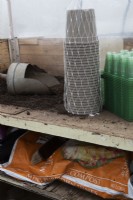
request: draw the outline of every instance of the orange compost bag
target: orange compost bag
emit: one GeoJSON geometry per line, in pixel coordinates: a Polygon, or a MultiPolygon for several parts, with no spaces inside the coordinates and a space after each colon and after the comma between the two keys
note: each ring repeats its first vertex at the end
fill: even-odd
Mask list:
{"type": "Polygon", "coordinates": [[[91,192],[104,198],[118,198],[122,199],[126,197],[132,197],[133,199],[133,192],[132,186],[130,192],[129,189],[129,183],[131,187],[131,185],[129,180],[130,178],[127,161],[126,156],[124,157],[114,159],[112,162],[97,168],[90,169],[82,167],[79,163],[75,162],[71,163],[65,172],[65,173],[61,178],[61,180],[67,183],[80,188],[91,192]]]}
{"type": "Polygon", "coordinates": [[[21,180],[28,181],[32,183],[40,185],[44,185],[51,181],[61,177],[65,170],[67,165],[72,161],[66,160],[65,161],[63,157],[62,156],[61,150],[59,149],[51,156],[45,161],[43,161],[36,165],[32,165],[31,162],[32,155],[42,146],[51,136],[46,135],[46,136],[40,133],[32,132],[27,132],[27,133],[20,137],[15,144],[10,157],[9,162],[4,165],[0,169],[9,175],[19,179],[21,180]]]}
{"type": "Polygon", "coordinates": [[[131,183],[130,178],[127,161],[126,154],[122,157],[112,160],[112,162],[106,164],[100,167],[89,169],[82,166],[77,162],[72,161],[64,159],[63,154],[63,147],[61,147],[54,153],[45,161],[43,161],[36,165],[32,165],[31,160],[33,154],[47,141],[51,138],[51,136],[40,134],[42,133],[31,132],[27,132],[17,140],[12,151],[11,156],[9,162],[3,165],[0,169],[9,175],[19,179],[33,183],[42,186],[56,179],[58,179],[72,185],[88,191],[93,193],[104,198],[111,198],[116,199],[114,198],[124,199],[125,197],[129,197],[133,199],[133,188],[131,183]]]}

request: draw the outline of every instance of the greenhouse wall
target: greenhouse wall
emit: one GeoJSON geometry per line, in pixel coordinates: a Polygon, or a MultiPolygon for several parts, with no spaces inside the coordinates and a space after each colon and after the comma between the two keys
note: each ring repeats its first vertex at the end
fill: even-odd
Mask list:
{"type": "MultiPolygon", "coordinates": [[[[87,9],[94,8],[95,10],[96,19],[98,35],[101,36],[115,36],[126,37],[133,36],[133,25],[132,21],[133,17],[133,12],[131,12],[133,9],[133,0],[73,0],[49,0],[49,3],[45,0],[37,0],[39,1],[33,0],[10,0],[11,3],[13,23],[14,35],[16,37],[37,37],[42,36],[46,38],[65,38],[65,32],[66,16],[67,10],[72,9],[87,9]]],[[[1,10],[0,15],[0,27],[2,27],[0,30],[0,38],[6,38],[10,37],[10,32],[8,16],[8,9],[7,3],[9,0],[0,0],[0,7],[1,10]]]]}

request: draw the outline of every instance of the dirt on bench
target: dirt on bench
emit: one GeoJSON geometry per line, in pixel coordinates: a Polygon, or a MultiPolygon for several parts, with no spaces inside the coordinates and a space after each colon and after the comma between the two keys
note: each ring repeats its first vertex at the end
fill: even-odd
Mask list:
{"type": "Polygon", "coordinates": [[[67,113],[64,108],[63,101],[63,97],[64,81],[62,77],[57,77],[60,82],[60,85],[56,87],[52,88],[52,90],[51,94],[47,95],[36,95],[38,94],[30,95],[13,95],[9,94],[7,88],[6,81],[2,79],[0,79],[0,104],[8,105],[12,105],[20,107],[24,107],[29,108],[35,110],[48,110],[52,112],[56,112],[60,114],[64,114],[67,113]]]}

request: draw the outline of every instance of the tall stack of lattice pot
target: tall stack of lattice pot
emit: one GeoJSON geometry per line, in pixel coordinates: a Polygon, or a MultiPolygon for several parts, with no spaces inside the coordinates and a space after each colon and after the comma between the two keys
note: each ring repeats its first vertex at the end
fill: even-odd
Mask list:
{"type": "Polygon", "coordinates": [[[91,10],[69,10],[67,13],[66,37],[64,44],[64,55],[65,77],[65,84],[64,101],[66,110],[70,113],[80,115],[94,115],[99,113],[101,107],[100,94],[99,68],[99,43],[96,31],[96,26],[94,10],[90,9],[91,10]]]}

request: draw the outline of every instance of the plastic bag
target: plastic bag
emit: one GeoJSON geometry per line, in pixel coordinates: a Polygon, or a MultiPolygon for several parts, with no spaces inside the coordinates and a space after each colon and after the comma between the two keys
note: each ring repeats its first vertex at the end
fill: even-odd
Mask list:
{"type": "Polygon", "coordinates": [[[130,178],[127,161],[126,157],[122,158],[118,158],[107,164],[98,168],[94,169],[86,169],[78,164],[79,163],[74,162],[68,167],[65,173],[61,178],[61,180],[67,183],[80,188],[91,192],[95,194],[104,198],[123,199],[124,197],[128,197],[133,198],[133,187],[132,187],[130,182],[130,178]]]}
{"type": "Polygon", "coordinates": [[[66,168],[66,166],[72,161],[66,160],[64,160],[62,155],[62,151],[59,149],[51,156],[45,161],[43,161],[36,165],[32,165],[31,159],[33,154],[37,151],[40,147],[51,139],[51,136],[45,135],[40,134],[42,133],[31,132],[27,132],[20,138],[19,138],[15,144],[10,157],[9,162],[4,165],[0,168],[0,170],[5,172],[7,174],[20,180],[26,181],[32,183],[33,183],[39,186],[43,186],[56,179],[60,178],[64,172],[66,168]]]}
{"type": "Polygon", "coordinates": [[[64,145],[63,150],[63,155],[65,159],[70,159],[68,160],[76,161],[81,165],[84,167],[89,168],[94,168],[99,167],[111,162],[114,159],[125,156],[125,155],[124,151],[113,148],[109,148],[92,144],[87,144],[87,143],[70,140],[64,145]]]}

